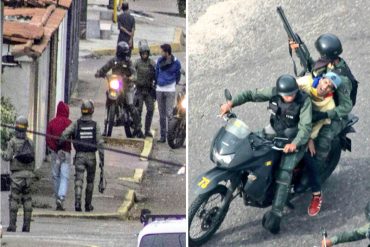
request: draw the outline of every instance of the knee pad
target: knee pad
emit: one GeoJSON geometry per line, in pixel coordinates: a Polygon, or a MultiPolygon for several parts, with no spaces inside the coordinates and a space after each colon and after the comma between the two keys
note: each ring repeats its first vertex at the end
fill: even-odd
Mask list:
{"type": "Polygon", "coordinates": [[[280,169],[277,174],[276,181],[278,183],[289,186],[291,182],[292,176],[292,171],[288,170],[280,169]]]}

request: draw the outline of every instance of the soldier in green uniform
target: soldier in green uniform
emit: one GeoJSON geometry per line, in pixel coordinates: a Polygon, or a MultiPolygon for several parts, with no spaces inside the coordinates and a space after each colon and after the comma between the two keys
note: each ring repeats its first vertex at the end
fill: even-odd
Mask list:
{"type": "MultiPolygon", "coordinates": [[[[326,247],[324,246],[330,247],[337,244],[355,241],[361,240],[367,238],[370,240],[370,223],[368,223],[363,226],[352,231],[347,232],[343,232],[332,237],[328,239],[322,241],[322,247],[326,247]]],[[[365,215],[368,221],[370,221],[370,201],[369,201],[365,209],[365,215]]]]}
{"type": "Polygon", "coordinates": [[[81,206],[82,191],[85,169],[87,173],[86,179],[85,204],[85,211],[89,212],[93,210],[92,201],[96,168],[96,151],[99,151],[100,166],[103,167],[104,158],[103,141],[99,127],[96,122],[91,119],[94,112],[94,106],[92,100],[84,100],[81,106],[82,117],[76,121],[75,121],[64,130],[59,141],[59,145],[71,137],[78,142],[73,144],[76,151],[74,159],[75,173],[75,211],[82,211],[81,206]]]}
{"type": "Polygon", "coordinates": [[[19,204],[23,204],[24,218],[22,232],[29,232],[32,212],[32,205],[31,190],[30,186],[34,176],[35,163],[34,162],[34,150],[33,143],[27,138],[26,133],[28,126],[28,119],[20,115],[16,120],[15,135],[8,143],[6,152],[2,152],[2,158],[7,161],[10,161],[11,181],[11,186],[9,200],[9,211],[10,221],[7,232],[16,232],[16,225],[18,208],[19,204]]]}
{"type": "Polygon", "coordinates": [[[294,168],[302,158],[311,132],[312,126],[311,122],[312,114],[312,104],[310,99],[307,94],[299,90],[298,85],[294,77],[289,75],[281,75],[278,79],[275,87],[271,88],[257,89],[254,91],[249,90],[237,95],[233,101],[229,101],[225,104],[221,106],[221,115],[229,112],[232,107],[238,106],[246,102],[260,102],[269,101],[269,108],[271,112],[270,126],[277,136],[290,138],[290,143],[285,145],[281,162],[276,177],[276,188],[272,208],[273,209],[264,215],[262,223],[264,227],[272,233],[277,234],[280,230],[280,222],[283,214],[283,210],[288,198],[292,176],[292,172],[294,168]]]}
{"type": "Polygon", "coordinates": [[[155,75],[155,63],[150,57],[150,49],[145,39],[139,42],[139,47],[140,57],[135,61],[134,66],[136,73],[136,82],[137,90],[136,94],[138,102],[138,108],[140,119],[141,120],[142,111],[144,102],[146,106],[147,111],[145,121],[145,136],[152,137],[150,130],[151,125],[154,112],[154,104],[155,98],[152,96],[155,96],[155,89],[154,85],[155,75]]]}
{"type": "Polygon", "coordinates": [[[129,47],[127,43],[123,41],[118,43],[116,50],[116,56],[108,61],[105,65],[98,70],[95,75],[96,78],[101,77],[105,77],[108,72],[112,69],[112,74],[118,75],[122,77],[125,77],[129,80],[123,86],[123,94],[120,95],[118,99],[121,104],[126,103],[132,115],[133,119],[134,127],[134,131],[133,135],[139,138],[143,138],[144,136],[141,130],[140,116],[138,111],[134,104],[135,90],[135,86],[134,82],[135,78],[135,70],[129,56],[129,47]]]}
{"type": "MultiPolygon", "coordinates": [[[[319,36],[315,43],[315,47],[320,54],[320,58],[316,61],[312,72],[315,77],[331,72],[338,74],[341,78],[342,83],[337,89],[334,95],[336,106],[334,109],[326,112],[313,112],[312,117],[313,122],[328,118],[331,120],[331,124],[323,126],[320,131],[317,138],[315,140],[316,154],[312,160],[320,169],[320,171],[323,171],[326,164],[326,159],[330,151],[332,141],[343,129],[346,125],[348,120],[348,116],[356,102],[357,87],[358,83],[352,74],[348,66],[343,58],[339,57],[343,50],[342,45],[338,37],[332,34],[324,34],[319,36]]],[[[321,172],[321,177],[327,177],[326,172],[321,172]]],[[[291,44],[292,49],[295,49],[296,44],[292,43],[291,44]]]]}

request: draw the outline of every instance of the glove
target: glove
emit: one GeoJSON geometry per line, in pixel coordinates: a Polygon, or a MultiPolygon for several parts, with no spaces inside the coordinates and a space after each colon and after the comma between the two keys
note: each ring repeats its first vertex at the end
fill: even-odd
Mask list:
{"type": "Polygon", "coordinates": [[[313,123],[318,121],[324,119],[328,118],[328,113],[326,112],[313,111],[312,114],[312,121],[313,123]]]}
{"type": "Polygon", "coordinates": [[[95,74],[95,78],[97,78],[102,77],[100,73],[99,72],[98,70],[95,74]]]}

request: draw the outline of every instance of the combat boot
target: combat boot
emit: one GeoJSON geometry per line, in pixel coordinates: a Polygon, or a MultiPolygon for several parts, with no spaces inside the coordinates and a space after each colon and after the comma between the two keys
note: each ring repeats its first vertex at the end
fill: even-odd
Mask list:
{"type": "Polygon", "coordinates": [[[75,205],[75,211],[80,212],[82,211],[81,207],[81,203],[80,202],[76,202],[75,205]]]}
{"type": "Polygon", "coordinates": [[[85,205],[85,211],[88,212],[95,210],[94,209],[94,208],[90,203],[89,205],[85,205]]]}
{"type": "Polygon", "coordinates": [[[10,216],[9,222],[10,220],[8,228],[7,229],[8,232],[15,232],[16,230],[17,213],[17,212],[18,211],[10,211],[9,217],[10,216]]]}
{"type": "Polygon", "coordinates": [[[31,218],[32,212],[26,211],[24,213],[24,219],[23,223],[22,232],[30,232],[30,228],[31,218]]]}

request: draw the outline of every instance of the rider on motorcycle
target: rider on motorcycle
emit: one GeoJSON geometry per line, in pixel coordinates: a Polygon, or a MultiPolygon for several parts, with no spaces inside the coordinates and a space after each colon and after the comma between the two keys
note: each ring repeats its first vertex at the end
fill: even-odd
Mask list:
{"type": "Polygon", "coordinates": [[[124,83],[123,94],[120,95],[118,100],[121,104],[125,102],[128,105],[130,113],[132,114],[134,127],[134,131],[133,135],[139,138],[143,138],[144,136],[141,130],[141,126],[139,113],[134,104],[134,95],[135,91],[133,90],[134,86],[134,80],[135,70],[129,56],[130,51],[129,46],[126,42],[122,41],[117,44],[116,52],[116,56],[108,61],[105,65],[96,72],[95,77],[105,77],[108,71],[112,70],[112,74],[115,74],[124,77],[128,77],[128,83],[124,83]]]}
{"type": "Polygon", "coordinates": [[[293,170],[298,163],[302,159],[312,128],[312,104],[310,99],[307,94],[299,90],[298,85],[294,77],[289,75],[281,75],[276,82],[276,87],[252,90],[248,90],[236,96],[233,101],[229,101],[225,104],[221,106],[221,115],[223,115],[231,110],[232,107],[238,106],[246,102],[258,102],[269,101],[269,108],[271,112],[270,123],[269,127],[280,137],[289,137],[290,143],[285,145],[283,152],[284,152],[276,177],[276,186],[272,209],[264,215],[262,224],[266,229],[275,234],[279,232],[280,228],[280,222],[283,214],[283,210],[288,198],[292,175],[293,170]]]}

